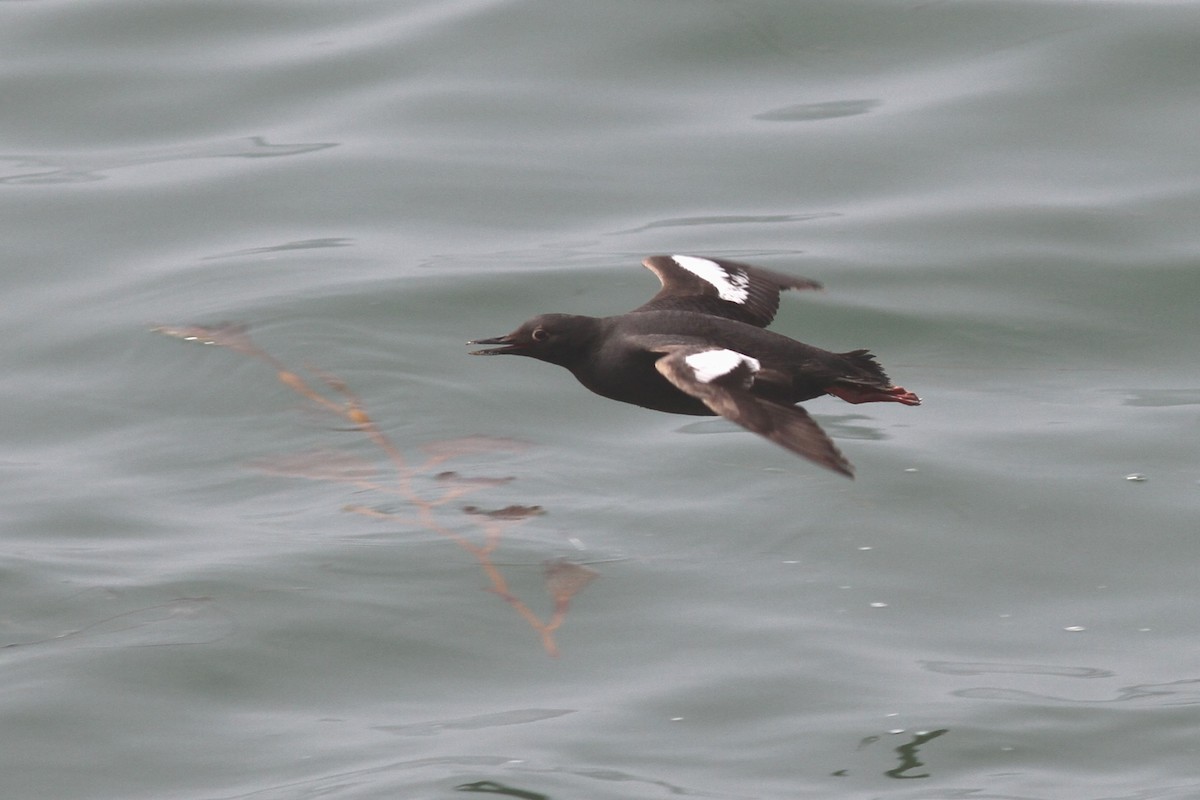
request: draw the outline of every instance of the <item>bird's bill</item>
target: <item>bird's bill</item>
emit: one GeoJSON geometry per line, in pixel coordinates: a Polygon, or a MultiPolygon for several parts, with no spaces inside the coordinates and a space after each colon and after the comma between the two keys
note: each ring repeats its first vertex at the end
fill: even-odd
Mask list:
{"type": "Polygon", "coordinates": [[[496,348],[478,350],[468,352],[472,355],[495,355],[511,353],[521,350],[520,346],[512,343],[513,339],[511,334],[503,336],[485,339],[479,339],[468,341],[467,345],[504,345],[496,348]]]}

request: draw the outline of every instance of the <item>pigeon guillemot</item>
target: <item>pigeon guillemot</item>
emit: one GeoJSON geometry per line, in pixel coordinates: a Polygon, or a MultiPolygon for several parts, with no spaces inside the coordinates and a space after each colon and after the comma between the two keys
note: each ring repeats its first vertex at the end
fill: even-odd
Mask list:
{"type": "Polygon", "coordinates": [[[522,355],[565,367],[590,391],[608,398],[656,410],[691,415],[719,415],[831,470],[853,478],[852,466],[807,412],[794,404],[829,393],[850,403],[895,402],[913,406],[921,403],[919,396],[893,384],[868,350],[832,353],[764,329],[774,318],[783,289],[820,289],[819,283],[724,259],[677,255],[648,256],[642,263],[658,276],[663,288],[648,302],[624,315],[597,317],[549,313],[532,318],[509,335],[467,342],[500,347],[475,351],[471,355],[522,355]]]}

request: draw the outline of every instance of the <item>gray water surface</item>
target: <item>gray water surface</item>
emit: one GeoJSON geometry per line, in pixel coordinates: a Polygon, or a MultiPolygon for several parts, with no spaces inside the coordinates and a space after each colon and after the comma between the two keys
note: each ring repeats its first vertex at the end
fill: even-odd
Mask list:
{"type": "Polygon", "coordinates": [[[4,797],[105,800],[448,798],[471,792],[523,798],[1170,798],[1200,798],[1200,620],[1195,565],[1200,558],[1200,434],[1197,78],[1200,8],[1169,2],[633,2],[171,3],[111,0],[0,3],[0,222],[6,351],[3,390],[0,771],[4,797]],[[644,302],[657,286],[640,257],[669,251],[734,258],[818,279],[827,291],[786,296],[773,329],[828,349],[873,348],[895,380],[925,398],[922,408],[817,400],[806,405],[858,468],[852,483],[721,421],[658,414],[589,395],[563,370],[527,360],[467,358],[465,340],[500,335],[537,312],[618,313],[644,302]],[[281,368],[338,403],[353,397],[405,459],[278,381],[281,368]],[[245,323],[258,351],[175,340],[151,327],[245,323]],[[555,614],[544,563],[566,612],[544,641],[516,604],[545,625],[555,614]]]}

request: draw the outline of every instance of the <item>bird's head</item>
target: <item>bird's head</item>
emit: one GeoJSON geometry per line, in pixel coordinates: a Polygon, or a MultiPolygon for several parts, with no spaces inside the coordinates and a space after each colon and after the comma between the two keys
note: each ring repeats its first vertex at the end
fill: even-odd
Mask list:
{"type": "Polygon", "coordinates": [[[503,336],[469,341],[468,345],[499,345],[488,349],[470,351],[470,355],[497,355],[508,354],[525,356],[560,365],[566,365],[588,346],[598,329],[597,318],[562,314],[545,314],[531,319],[524,323],[513,332],[503,336]]]}

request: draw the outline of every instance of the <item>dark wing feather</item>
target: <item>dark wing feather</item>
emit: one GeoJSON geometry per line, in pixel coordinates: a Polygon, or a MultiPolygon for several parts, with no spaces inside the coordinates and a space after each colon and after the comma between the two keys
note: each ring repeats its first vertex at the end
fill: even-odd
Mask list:
{"type": "Polygon", "coordinates": [[[680,390],[700,400],[717,414],[791,451],[835,472],[853,478],[852,466],[816,422],[800,407],[775,403],[760,398],[748,391],[758,364],[744,355],[740,364],[719,376],[700,376],[687,360],[689,356],[721,350],[713,347],[665,344],[651,349],[666,354],[656,362],[656,369],[680,390]]]}
{"type": "Polygon", "coordinates": [[[778,309],[781,291],[792,289],[820,289],[821,285],[816,281],[784,274],[725,259],[681,256],[655,255],[645,259],[642,263],[659,277],[662,288],[650,301],[637,308],[633,312],[667,310],[686,311],[730,319],[762,327],[769,325],[778,309]],[[699,272],[686,268],[688,263],[702,268],[699,272]],[[706,275],[713,277],[717,282],[707,279],[706,275]]]}

